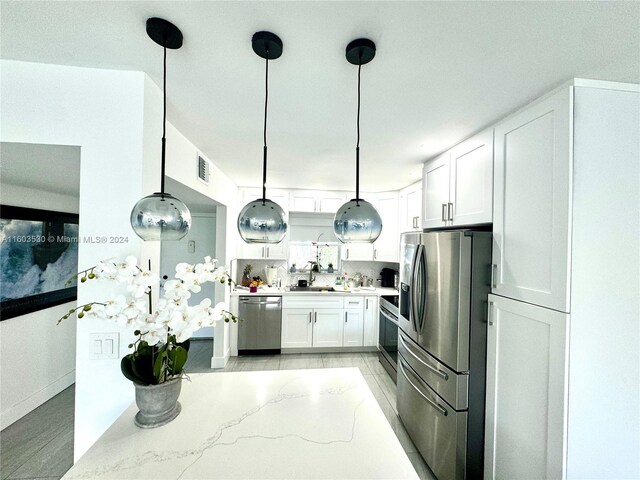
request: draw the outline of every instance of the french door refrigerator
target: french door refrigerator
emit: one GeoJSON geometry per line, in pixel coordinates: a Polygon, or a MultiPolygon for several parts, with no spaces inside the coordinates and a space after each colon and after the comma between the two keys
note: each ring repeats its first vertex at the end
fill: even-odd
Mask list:
{"type": "Polygon", "coordinates": [[[400,296],[398,346],[397,401],[398,412],[412,440],[438,480],[483,478],[487,314],[487,302],[490,291],[490,280],[492,236],[490,232],[457,230],[420,233],[406,233],[401,235],[400,296]]]}

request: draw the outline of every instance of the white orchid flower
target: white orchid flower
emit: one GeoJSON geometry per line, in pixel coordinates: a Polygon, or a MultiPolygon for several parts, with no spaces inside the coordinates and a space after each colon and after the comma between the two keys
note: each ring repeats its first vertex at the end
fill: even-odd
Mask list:
{"type": "Polygon", "coordinates": [[[183,279],[184,275],[186,275],[192,273],[194,269],[194,266],[190,264],[182,262],[183,263],[178,263],[176,266],[176,271],[175,278],[179,279],[183,279]]]}
{"type": "Polygon", "coordinates": [[[170,300],[185,300],[190,298],[191,294],[182,281],[178,280],[172,280],[165,282],[163,297],[170,300]]]}
{"type": "Polygon", "coordinates": [[[127,305],[126,298],[122,295],[118,295],[112,299],[107,301],[104,308],[104,312],[107,318],[114,317],[121,313],[127,305]]]}

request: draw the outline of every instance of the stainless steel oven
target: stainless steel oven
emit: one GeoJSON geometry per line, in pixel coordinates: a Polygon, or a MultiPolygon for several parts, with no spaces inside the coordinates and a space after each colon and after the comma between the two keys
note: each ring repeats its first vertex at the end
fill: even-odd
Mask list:
{"type": "Polygon", "coordinates": [[[398,347],[398,295],[392,295],[390,296],[381,296],[380,300],[379,311],[379,361],[395,382],[397,375],[398,347]]]}

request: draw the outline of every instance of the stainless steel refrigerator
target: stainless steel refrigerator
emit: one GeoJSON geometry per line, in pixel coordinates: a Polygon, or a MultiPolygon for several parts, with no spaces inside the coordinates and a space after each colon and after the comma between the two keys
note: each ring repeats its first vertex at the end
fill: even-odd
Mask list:
{"type": "Polygon", "coordinates": [[[397,406],[400,417],[414,443],[428,465],[439,480],[483,478],[487,314],[487,300],[490,288],[491,249],[492,239],[490,232],[458,230],[421,233],[406,233],[401,236],[399,329],[398,340],[397,406]]]}

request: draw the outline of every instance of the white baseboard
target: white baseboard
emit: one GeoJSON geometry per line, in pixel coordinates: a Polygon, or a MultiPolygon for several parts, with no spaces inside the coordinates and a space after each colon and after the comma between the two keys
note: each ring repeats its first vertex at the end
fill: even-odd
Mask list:
{"type": "Polygon", "coordinates": [[[0,430],[4,429],[18,420],[62,391],[71,385],[75,382],[75,369],[66,374],[44,388],[5,410],[0,413],[0,430]]]}
{"type": "Polygon", "coordinates": [[[219,357],[215,357],[215,356],[211,358],[211,368],[214,369],[220,369],[225,368],[230,356],[230,349],[226,349],[224,356],[219,357]]]}

